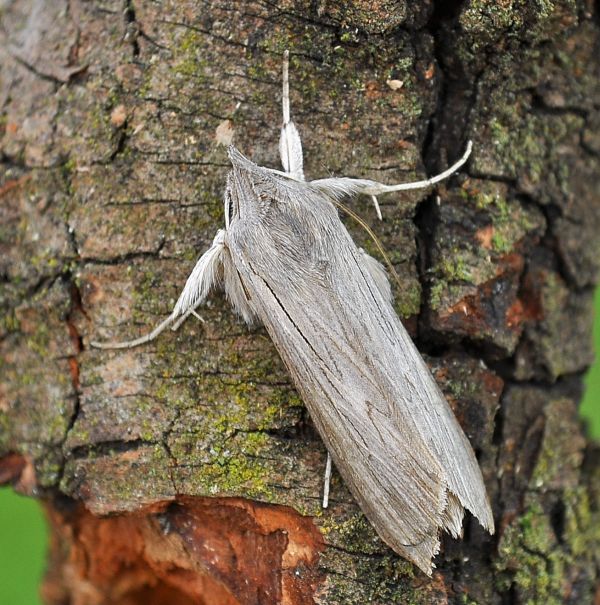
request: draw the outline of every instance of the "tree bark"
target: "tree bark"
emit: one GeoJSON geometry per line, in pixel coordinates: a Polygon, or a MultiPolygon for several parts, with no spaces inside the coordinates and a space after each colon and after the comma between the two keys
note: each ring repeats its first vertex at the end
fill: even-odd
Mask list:
{"type": "MultiPolygon", "coordinates": [[[[583,374],[591,361],[592,296],[600,258],[599,7],[590,0],[452,1],[197,2],[13,0],[0,5],[1,299],[0,479],[44,501],[53,535],[43,593],[46,604],[254,604],[443,603],[513,604],[598,603],[600,465],[577,414],[583,374]],[[90,339],[127,339],[148,331],[168,314],[195,261],[223,223],[222,196],[228,167],[226,144],[230,141],[260,165],[278,167],[282,50],[291,50],[291,111],[303,137],[307,178],[335,175],[362,176],[394,184],[432,174],[460,156],[469,138],[475,147],[467,169],[435,190],[381,197],[384,221],[379,224],[367,198],[349,203],[379,234],[403,283],[395,288],[397,309],[446,394],[477,453],[494,509],[498,532],[491,538],[469,517],[463,540],[445,539],[432,579],[392,553],[378,538],[335,472],[329,509],[319,506],[326,453],[265,331],[245,328],[218,294],[200,311],[205,321],[188,320],[180,330],[134,350],[102,352],[89,347],[90,339]]],[[[359,226],[346,222],[356,240],[370,251],[373,246],[359,226]]]]}

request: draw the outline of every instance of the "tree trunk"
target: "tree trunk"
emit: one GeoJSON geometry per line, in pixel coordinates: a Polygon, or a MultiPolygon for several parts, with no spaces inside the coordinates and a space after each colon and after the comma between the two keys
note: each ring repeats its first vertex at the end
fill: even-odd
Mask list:
{"type": "MultiPolygon", "coordinates": [[[[52,530],[49,566],[42,593],[47,604],[204,604],[208,605],[452,603],[507,604],[598,603],[600,465],[598,451],[586,441],[577,413],[584,371],[591,362],[592,295],[600,258],[599,7],[590,0],[423,2],[392,1],[204,2],[13,0],[0,4],[1,291],[0,477],[44,502],[52,530]],[[291,50],[291,109],[304,141],[306,177],[361,176],[392,183],[432,174],[460,156],[469,138],[475,147],[467,169],[435,190],[381,197],[384,221],[379,223],[367,197],[349,203],[378,232],[403,284],[395,287],[397,309],[439,381],[477,453],[494,509],[498,532],[490,538],[469,516],[463,540],[445,539],[431,579],[394,554],[378,538],[335,472],[329,509],[320,507],[326,452],[265,331],[243,326],[218,294],[201,311],[204,323],[191,318],[179,330],[133,350],[104,352],[90,348],[89,339],[128,339],[148,331],[168,314],[197,258],[223,223],[222,194],[228,169],[226,146],[229,141],[260,165],[278,167],[282,50],[291,50]]],[[[360,226],[346,222],[358,243],[374,248],[360,226]]]]}

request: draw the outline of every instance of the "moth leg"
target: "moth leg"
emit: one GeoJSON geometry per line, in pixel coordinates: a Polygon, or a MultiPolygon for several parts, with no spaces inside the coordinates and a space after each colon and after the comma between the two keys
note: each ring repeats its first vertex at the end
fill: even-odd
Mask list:
{"type": "Polygon", "coordinates": [[[224,242],[225,231],[221,229],[217,233],[210,248],[201,256],[187,280],[184,288],[171,314],[150,333],[130,341],[105,343],[93,341],[89,344],[93,347],[103,349],[112,349],[131,348],[152,341],[168,327],[172,325],[175,331],[181,324],[206,298],[210,290],[219,283],[222,276],[222,258],[225,247],[224,242]]]}
{"type": "Polygon", "coordinates": [[[320,179],[308,182],[311,186],[339,198],[343,196],[359,194],[365,194],[372,197],[386,193],[427,188],[449,177],[465,164],[471,153],[472,149],[472,143],[470,140],[463,155],[458,161],[442,172],[428,179],[414,182],[395,184],[397,185],[388,185],[367,179],[357,179],[345,177],[320,179]]]}
{"type": "Polygon", "coordinates": [[[444,171],[428,179],[409,183],[404,183],[390,186],[378,183],[372,190],[367,189],[366,193],[374,196],[383,193],[406,190],[425,188],[429,187],[451,176],[461,167],[467,162],[472,150],[472,141],[468,141],[465,151],[460,159],[444,171]]]}
{"type": "Polygon", "coordinates": [[[185,315],[190,310],[194,309],[205,300],[212,287],[220,283],[222,275],[222,263],[223,253],[225,249],[225,229],[220,229],[217,233],[210,248],[200,257],[188,278],[184,287],[174,307],[173,314],[177,317],[181,315],[185,315]]]}
{"type": "Polygon", "coordinates": [[[132,348],[144,344],[153,340],[172,324],[176,318],[173,313],[152,330],[150,333],[130,341],[114,342],[110,341],[106,342],[91,341],[90,346],[100,349],[115,349],[132,348]]]}
{"type": "Polygon", "coordinates": [[[330,489],[330,484],[332,468],[332,460],[329,451],[327,451],[327,458],[325,471],[324,482],[323,499],[322,504],[322,508],[326,509],[328,506],[329,497],[330,489]]]}
{"type": "Polygon", "coordinates": [[[284,53],[283,63],[282,106],[283,120],[280,137],[279,148],[282,165],[286,174],[297,180],[304,181],[303,166],[303,157],[301,139],[298,131],[290,116],[289,83],[289,52],[287,49],[284,53]]]}
{"type": "Polygon", "coordinates": [[[196,308],[204,301],[199,301],[195,307],[187,311],[175,321],[171,327],[171,331],[177,331],[182,324],[187,320],[191,314],[204,324],[205,320],[196,312],[196,308]]]}
{"type": "Polygon", "coordinates": [[[283,126],[291,121],[290,102],[289,97],[289,50],[286,49],[283,54],[282,75],[282,104],[283,126]]]}

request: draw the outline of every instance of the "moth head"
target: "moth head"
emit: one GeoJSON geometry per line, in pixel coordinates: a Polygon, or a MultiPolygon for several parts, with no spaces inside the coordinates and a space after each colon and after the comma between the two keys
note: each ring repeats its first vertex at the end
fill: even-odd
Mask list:
{"type": "Polygon", "coordinates": [[[226,213],[228,222],[239,218],[246,220],[249,218],[264,216],[272,206],[284,198],[281,179],[268,170],[259,166],[244,156],[234,147],[230,146],[228,150],[229,158],[232,164],[232,170],[228,176],[225,198],[226,213]]]}

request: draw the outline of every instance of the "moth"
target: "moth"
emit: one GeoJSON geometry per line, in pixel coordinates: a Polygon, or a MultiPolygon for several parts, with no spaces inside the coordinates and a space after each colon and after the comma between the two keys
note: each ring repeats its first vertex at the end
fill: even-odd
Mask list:
{"type": "Polygon", "coordinates": [[[465,162],[471,150],[470,142],[462,158],[441,174],[427,180],[390,186],[366,179],[334,178],[304,181],[301,138],[290,116],[287,51],[283,67],[283,122],[279,144],[283,172],[256,165],[231,145],[227,151],[232,165],[224,193],[225,228],[218,230],[210,248],[199,258],[170,316],[146,336],[126,343],[91,343],[102,348],[132,347],[153,339],[169,325],[174,329],[202,303],[213,289],[222,288],[236,312],[249,324],[263,324],[283,360],[338,471],[381,538],[397,552],[431,576],[433,557],[438,553],[442,529],[459,538],[465,508],[492,534],[495,524],[478,463],[469,442],[429,370],[393,309],[391,288],[382,265],[355,244],[338,215],[339,199],[360,194],[370,195],[378,210],[377,194],[427,187],[451,175],[465,162]]]}

